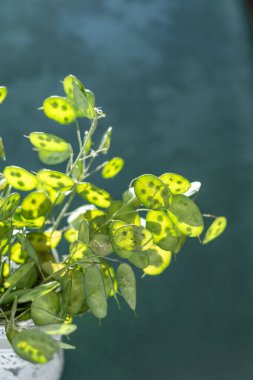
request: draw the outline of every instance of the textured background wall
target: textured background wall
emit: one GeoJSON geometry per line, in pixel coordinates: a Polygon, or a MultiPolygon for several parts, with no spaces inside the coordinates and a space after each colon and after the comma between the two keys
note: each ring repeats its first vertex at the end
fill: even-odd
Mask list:
{"type": "MultiPolygon", "coordinates": [[[[241,0],[180,0],[133,1],[127,0],[81,0],[27,1],[11,0],[0,4],[0,83],[8,86],[10,95],[0,111],[0,133],[5,142],[9,164],[17,164],[37,171],[39,164],[27,141],[20,136],[34,130],[50,131],[75,141],[72,128],[57,126],[36,110],[46,96],[61,92],[59,80],[69,73],[75,74],[97,94],[97,101],[108,115],[107,125],[114,125],[112,155],[122,155],[127,163],[124,172],[105,187],[117,198],[133,178],[145,172],[161,173],[166,171],[179,172],[194,180],[199,179],[203,184],[199,201],[204,211],[227,215],[230,223],[226,234],[208,247],[200,247],[196,241],[189,242],[168,271],[158,278],[139,279],[137,319],[123,305],[121,312],[111,303],[109,317],[100,325],[93,317],[87,316],[77,320],[80,329],[70,339],[79,348],[74,352],[67,352],[63,379],[87,379],[130,380],[134,379],[209,380],[249,380],[253,375],[253,267],[253,260],[250,236],[252,227],[250,214],[252,179],[253,68],[250,34],[241,0]]],[[[102,184],[98,176],[95,183],[102,184]]]]}

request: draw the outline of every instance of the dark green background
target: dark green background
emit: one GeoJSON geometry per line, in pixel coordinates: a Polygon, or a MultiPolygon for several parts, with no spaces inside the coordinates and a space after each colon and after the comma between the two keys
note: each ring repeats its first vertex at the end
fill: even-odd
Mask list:
{"type": "MultiPolygon", "coordinates": [[[[78,320],[79,331],[71,336],[71,342],[77,346],[77,351],[67,352],[63,379],[116,380],[146,379],[195,380],[251,380],[253,375],[253,256],[251,248],[252,214],[251,190],[252,185],[253,63],[250,29],[242,0],[158,0],[154,1],[106,0],[55,0],[31,1],[9,0],[0,4],[0,83],[9,86],[9,97],[0,110],[0,133],[5,142],[9,164],[17,164],[36,171],[40,165],[28,142],[21,137],[31,131],[49,131],[75,141],[74,129],[49,122],[37,109],[48,95],[62,92],[59,82],[66,74],[73,73],[97,94],[97,104],[102,106],[108,117],[102,128],[114,125],[112,155],[122,155],[126,160],[125,172],[104,185],[117,199],[133,177],[148,172],[158,174],[168,171],[179,172],[193,180],[199,180],[204,184],[198,201],[204,211],[228,216],[229,224],[226,234],[208,246],[202,247],[195,240],[188,243],[170,268],[160,277],[139,279],[137,319],[123,304],[120,312],[111,302],[109,317],[100,325],[91,315],[78,320]]],[[[102,185],[101,178],[95,177],[96,183],[102,185]]]]}

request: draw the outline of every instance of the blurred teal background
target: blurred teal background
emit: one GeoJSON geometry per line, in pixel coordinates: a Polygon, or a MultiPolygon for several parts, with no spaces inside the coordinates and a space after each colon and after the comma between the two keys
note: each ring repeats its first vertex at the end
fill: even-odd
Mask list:
{"type": "Polygon", "coordinates": [[[0,110],[0,133],[5,142],[9,164],[16,164],[36,171],[40,165],[28,141],[21,137],[33,131],[45,131],[57,134],[76,143],[74,129],[52,123],[36,110],[48,94],[62,94],[60,80],[70,73],[76,74],[97,96],[97,104],[102,106],[108,116],[101,129],[113,124],[114,130],[111,156],[120,155],[126,159],[125,171],[105,185],[98,175],[94,180],[111,192],[116,199],[127,186],[131,179],[143,173],[179,172],[192,180],[200,180],[203,185],[199,200],[203,211],[228,216],[229,224],[226,234],[208,246],[202,247],[195,240],[188,243],[169,269],[161,277],[140,279],[139,272],[137,319],[122,302],[121,312],[111,301],[109,317],[101,325],[90,315],[77,320],[79,328],[69,342],[77,346],[77,350],[66,352],[65,369],[62,379],[151,380],[249,380],[253,378],[253,275],[251,191],[252,187],[253,63],[251,32],[243,0],[195,0],[135,0],[81,0],[27,1],[13,0],[0,4],[0,83],[8,86],[10,94],[0,110]]]}

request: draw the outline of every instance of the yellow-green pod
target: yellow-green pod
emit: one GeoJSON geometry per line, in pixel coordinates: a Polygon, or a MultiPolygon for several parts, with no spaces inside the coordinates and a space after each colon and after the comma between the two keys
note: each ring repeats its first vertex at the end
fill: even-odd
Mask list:
{"type": "Polygon", "coordinates": [[[57,96],[52,96],[50,97],[45,99],[43,103],[43,109],[46,116],[51,119],[61,124],[68,125],[72,123],[76,120],[76,116],[74,108],[72,106],[69,101],[65,98],[57,96]]]}
{"type": "Polygon", "coordinates": [[[191,184],[189,180],[182,176],[178,174],[172,173],[165,173],[159,177],[169,188],[172,193],[175,194],[184,194],[191,186],[191,184]]]}
{"type": "Polygon", "coordinates": [[[102,177],[106,179],[114,177],[123,169],[124,165],[124,161],[122,158],[118,157],[114,157],[108,162],[107,162],[102,171],[102,177]]]}
{"type": "Polygon", "coordinates": [[[34,189],[38,184],[38,180],[35,175],[32,174],[26,170],[20,167],[16,166],[6,166],[3,173],[9,185],[10,185],[16,189],[23,191],[30,191],[34,189]]]}
{"type": "Polygon", "coordinates": [[[101,273],[99,269],[95,266],[90,266],[85,273],[84,278],[85,289],[85,293],[87,298],[87,303],[90,309],[94,316],[100,319],[105,318],[107,314],[107,298],[103,278],[101,273]]]}
{"type": "Polygon", "coordinates": [[[173,251],[177,246],[180,235],[169,217],[165,212],[161,211],[156,211],[152,210],[147,213],[146,220],[146,228],[152,232],[154,243],[158,245],[161,248],[168,251],[173,251]]]}
{"type": "Polygon", "coordinates": [[[77,240],[70,244],[69,251],[69,256],[70,260],[77,261],[83,260],[92,257],[94,257],[94,254],[91,248],[86,244],[80,241],[77,240]]]}
{"type": "Polygon", "coordinates": [[[111,204],[107,210],[107,214],[109,217],[113,217],[113,219],[121,220],[127,223],[127,224],[131,224],[140,225],[141,223],[140,217],[139,215],[131,205],[124,205],[124,201],[112,201],[111,204]]]}
{"type": "Polygon", "coordinates": [[[0,104],[4,101],[6,97],[8,92],[7,87],[3,86],[0,86],[0,104]]]}
{"type": "Polygon", "coordinates": [[[64,238],[70,243],[71,243],[75,242],[78,238],[78,230],[75,229],[71,227],[66,230],[64,234],[64,238]]]}
{"type": "Polygon", "coordinates": [[[44,192],[51,202],[52,203],[56,205],[58,205],[62,203],[65,199],[65,193],[58,190],[56,190],[51,187],[41,183],[37,186],[37,190],[42,191],[44,192]]]}
{"type": "Polygon", "coordinates": [[[30,133],[29,137],[31,144],[39,150],[45,150],[49,152],[64,152],[70,150],[70,146],[68,142],[61,138],[55,135],[42,132],[34,132],[30,133]]]}
{"type": "Polygon", "coordinates": [[[141,226],[130,225],[126,225],[121,227],[117,229],[113,235],[113,241],[116,246],[125,250],[130,251],[143,251],[149,249],[153,244],[153,238],[151,232],[145,228],[141,226]]]}
{"type": "Polygon", "coordinates": [[[72,152],[69,150],[67,150],[63,152],[53,152],[45,150],[40,150],[38,154],[38,156],[41,162],[47,165],[56,165],[62,163],[67,160],[70,156],[72,152]]]}
{"type": "Polygon", "coordinates": [[[204,244],[206,244],[217,238],[217,237],[223,233],[226,228],[227,224],[227,221],[225,217],[223,216],[219,217],[217,217],[209,227],[205,234],[205,235],[202,242],[204,244]]]}
{"type": "Polygon", "coordinates": [[[153,175],[149,174],[144,174],[136,179],[134,185],[134,189],[136,196],[140,202],[142,204],[146,207],[150,209],[159,210],[168,208],[171,202],[172,196],[171,198],[171,193],[167,186],[157,177],[153,175]]]}
{"type": "Polygon", "coordinates": [[[60,191],[66,191],[71,190],[75,183],[74,182],[69,176],[60,172],[46,169],[42,170],[38,172],[38,177],[41,182],[47,186],[49,186],[54,189],[60,191]]]}
{"type": "Polygon", "coordinates": [[[57,323],[61,322],[61,320],[59,316],[60,310],[60,300],[58,296],[55,292],[51,292],[46,294],[39,296],[35,298],[31,305],[31,316],[36,325],[44,325],[57,323]]]}
{"type": "Polygon", "coordinates": [[[204,223],[202,215],[200,211],[194,202],[189,198],[183,195],[174,195],[172,203],[168,211],[168,214],[172,221],[181,232],[185,235],[192,237],[198,237],[202,232],[204,227],[204,223]]]}
{"type": "Polygon", "coordinates": [[[45,216],[51,205],[51,203],[47,196],[42,192],[36,191],[28,194],[24,199],[21,205],[22,213],[23,216],[27,219],[35,219],[41,216],[45,216]]]}
{"type": "Polygon", "coordinates": [[[73,99],[74,95],[74,83],[76,83],[79,87],[82,92],[85,93],[85,89],[82,83],[78,78],[71,74],[67,76],[66,76],[63,81],[63,87],[65,92],[67,96],[73,99]]]}
{"type": "Polygon", "coordinates": [[[67,307],[68,311],[69,314],[74,315],[78,314],[81,310],[83,306],[85,300],[84,283],[84,277],[83,273],[79,270],[74,269],[70,271],[64,276],[63,283],[64,290],[65,289],[67,289],[70,280],[71,285],[70,290],[68,297],[68,303],[67,307]]]}
{"type": "Polygon", "coordinates": [[[5,162],[6,158],[5,151],[3,141],[1,137],[0,138],[0,158],[4,160],[5,162]]]}
{"type": "Polygon", "coordinates": [[[98,233],[98,234],[93,235],[89,244],[94,253],[99,256],[106,256],[110,255],[113,251],[113,249],[110,238],[107,234],[98,233]]]}
{"type": "Polygon", "coordinates": [[[158,275],[162,273],[170,264],[171,263],[172,255],[171,251],[167,251],[154,244],[148,251],[146,251],[149,257],[149,265],[145,268],[144,269],[144,273],[148,275],[158,275]]]}
{"type": "Polygon", "coordinates": [[[112,297],[117,293],[118,288],[118,284],[116,278],[114,269],[110,264],[106,263],[101,265],[101,273],[103,277],[106,295],[112,297]]]}
{"type": "Polygon", "coordinates": [[[16,263],[19,264],[24,264],[26,261],[28,257],[28,255],[27,251],[22,250],[22,247],[20,243],[18,242],[16,242],[16,243],[12,245],[10,255],[11,260],[16,263]]]}
{"type": "Polygon", "coordinates": [[[13,226],[20,228],[24,227],[36,229],[40,228],[44,225],[45,221],[45,217],[43,216],[41,216],[35,219],[28,219],[23,216],[21,208],[18,208],[14,214],[12,222],[13,226]]]}
{"type": "Polygon", "coordinates": [[[128,258],[129,262],[139,269],[143,269],[149,265],[149,256],[147,252],[148,251],[141,251],[139,252],[133,252],[133,254],[128,258]]]}
{"type": "Polygon", "coordinates": [[[44,364],[51,360],[56,352],[58,352],[60,348],[59,343],[50,336],[44,332],[38,329],[27,329],[23,330],[14,336],[12,343],[13,348],[16,354],[25,360],[35,363],[40,364],[44,364]]]}
{"type": "Polygon", "coordinates": [[[111,198],[109,193],[102,189],[90,183],[86,182],[84,183],[79,183],[77,187],[77,191],[80,196],[85,199],[90,203],[102,208],[106,208],[110,206],[111,202],[111,198]]]}

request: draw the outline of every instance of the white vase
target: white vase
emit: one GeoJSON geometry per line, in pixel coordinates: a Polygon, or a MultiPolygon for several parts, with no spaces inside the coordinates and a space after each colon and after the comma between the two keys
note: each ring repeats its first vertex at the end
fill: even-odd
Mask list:
{"type": "Polygon", "coordinates": [[[47,363],[42,365],[40,364],[34,364],[24,360],[17,356],[13,350],[6,336],[4,327],[0,325],[0,380],[60,380],[63,369],[63,352],[61,351],[55,355],[53,359],[47,363]]]}

